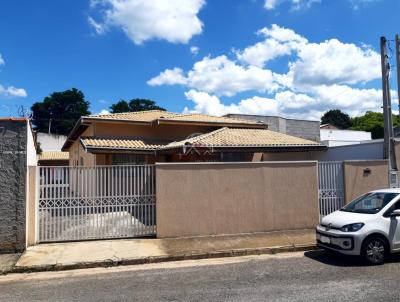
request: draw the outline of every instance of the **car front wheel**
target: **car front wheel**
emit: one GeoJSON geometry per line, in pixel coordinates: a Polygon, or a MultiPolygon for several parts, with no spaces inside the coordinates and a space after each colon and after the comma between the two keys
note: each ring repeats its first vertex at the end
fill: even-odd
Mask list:
{"type": "Polygon", "coordinates": [[[386,243],[382,238],[376,237],[373,237],[369,238],[364,242],[362,250],[362,254],[367,263],[373,265],[378,265],[384,263],[387,252],[387,247],[386,243]]]}

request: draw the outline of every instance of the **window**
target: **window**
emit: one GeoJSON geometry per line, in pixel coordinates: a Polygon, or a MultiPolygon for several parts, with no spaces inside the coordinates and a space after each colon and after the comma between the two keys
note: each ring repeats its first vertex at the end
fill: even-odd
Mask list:
{"type": "Polygon", "coordinates": [[[368,193],[364,195],[353,201],[341,209],[341,211],[368,214],[376,214],[386,206],[393,199],[399,195],[395,193],[373,192],[375,193],[368,193]]]}

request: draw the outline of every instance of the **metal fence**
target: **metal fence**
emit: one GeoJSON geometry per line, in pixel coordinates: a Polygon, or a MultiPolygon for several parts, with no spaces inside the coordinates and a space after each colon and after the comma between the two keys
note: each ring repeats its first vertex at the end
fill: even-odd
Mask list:
{"type": "Polygon", "coordinates": [[[318,162],[318,177],[319,203],[320,217],[325,216],[337,210],[338,210],[344,206],[344,179],[343,162],[318,162]]]}
{"type": "Polygon", "coordinates": [[[122,166],[69,167],[39,167],[38,238],[40,242],[62,241],[96,239],[138,237],[155,235],[156,231],[155,218],[155,170],[154,165],[124,165],[122,166]]]}

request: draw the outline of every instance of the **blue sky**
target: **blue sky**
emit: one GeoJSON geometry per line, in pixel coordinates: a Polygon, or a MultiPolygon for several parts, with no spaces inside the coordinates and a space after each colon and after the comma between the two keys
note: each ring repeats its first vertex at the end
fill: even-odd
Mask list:
{"type": "MultiPolygon", "coordinates": [[[[361,114],[367,110],[380,110],[381,95],[380,84],[379,38],[382,34],[393,40],[396,31],[400,33],[400,19],[396,15],[400,10],[400,0],[170,0],[106,0],[54,1],[2,0],[0,6],[0,116],[18,115],[17,107],[21,105],[28,107],[53,92],[75,87],[82,90],[91,104],[91,113],[99,113],[120,99],[149,98],[172,112],[199,112],[220,115],[232,112],[255,114],[269,114],[316,119],[328,108],[340,108],[352,115],[361,114]]],[[[395,79],[392,79],[392,89],[396,90],[395,79]]],[[[393,97],[397,102],[397,94],[393,92],[393,97]]]]}

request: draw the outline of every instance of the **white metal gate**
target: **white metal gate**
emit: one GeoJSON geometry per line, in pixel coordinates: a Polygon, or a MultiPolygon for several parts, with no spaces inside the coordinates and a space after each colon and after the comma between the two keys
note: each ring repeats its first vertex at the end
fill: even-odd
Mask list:
{"type": "Polygon", "coordinates": [[[39,167],[38,218],[38,238],[39,242],[116,238],[138,237],[155,235],[156,231],[155,216],[155,170],[153,165],[124,165],[122,166],[69,167],[39,167]]]}
{"type": "Polygon", "coordinates": [[[343,162],[319,162],[318,165],[319,206],[320,212],[320,216],[322,217],[342,208],[344,205],[344,181],[343,162]]]}

